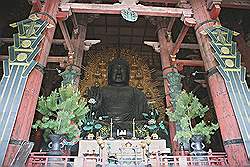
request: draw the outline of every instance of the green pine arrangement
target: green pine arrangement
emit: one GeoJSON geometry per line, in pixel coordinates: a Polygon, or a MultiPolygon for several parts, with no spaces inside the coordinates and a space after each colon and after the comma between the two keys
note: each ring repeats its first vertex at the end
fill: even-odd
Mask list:
{"type": "Polygon", "coordinates": [[[57,134],[62,135],[72,142],[78,141],[80,137],[80,128],[83,122],[85,121],[87,113],[89,112],[89,108],[87,106],[87,101],[81,97],[80,92],[73,87],[75,86],[69,84],[65,86],[61,86],[58,90],[53,91],[48,97],[41,96],[39,99],[37,109],[42,115],[42,119],[36,121],[33,125],[34,129],[40,128],[41,129],[45,129],[46,132],[50,134],[57,134]]]}
{"type": "Polygon", "coordinates": [[[180,141],[189,141],[192,137],[193,136],[198,135],[203,136],[204,139],[206,143],[210,143],[211,141],[210,142],[211,137],[219,127],[218,124],[210,123],[211,124],[206,124],[202,119],[205,115],[205,113],[210,109],[206,106],[204,107],[199,101],[199,99],[191,93],[187,93],[184,89],[179,96],[177,98],[176,104],[176,108],[174,112],[171,112],[168,108],[166,113],[169,117],[170,121],[174,121],[180,125],[181,130],[177,131],[176,134],[175,139],[180,139],[180,141]],[[192,120],[198,117],[202,120],[194,126],[192,124],[192,120]]]}

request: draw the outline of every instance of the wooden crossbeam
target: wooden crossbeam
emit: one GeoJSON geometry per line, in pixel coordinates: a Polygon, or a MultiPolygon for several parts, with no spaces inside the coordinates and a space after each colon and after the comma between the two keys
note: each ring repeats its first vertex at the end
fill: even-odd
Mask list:
{"type": "MultiPolygon", "coordinates": [[[[56,62],[62,63],[66,63],[68,61],[68,57],[66,56],[59,56],[53,55],[55,56],[48,56],[48,62],[53,63],[58,63],[56,62]]],[[[0,61],[4,61],[2,60],[7,59],[10,57],[7,55],[0,55],[0,61]]]]}
{"type": "Polygon", "coordinates": [[[69,52],[68,53],[69,59],[72,61],[73,60],[74,48],[71,41],[67,27],[65,22],[63,21],[58,20],[59,25],[62,32],[63,36],[65,40],[65,42],[67,46],[69,52]]]}
{"type": "Polygon", "coordinates": [[[176,61],[177,67],[179,65],[186,66],[201,67],[205,66],[204,65],[203,61],[201,60],[181,60],[177,59],[176,61]]]}
{"type": "Polygon", "coordinates": [[[173,49],[171,53],[172,56],[174,56],[178,53],[180,48],[181,48],[181,44],[187,33],[189,29],[189,27],[185,25],[182,27],[181,33],[180,31],[179,35],[180,36],[178,36],[173,49]]]}
{"type": "Polygon", "coordinates": [[[250,9],[250,1],[248,0],[223,0],[222,3],[222,7],[229,8],[245,9],[250,9]]]}
{"type": "MultiPolygon", "coordinates": [[[[248,0],[223,0],[222,3],[221,7],[222,6],[224,8],[231,8],[246,9],[250,9],[250,1],[248,0]]],[[[141,0],[139,1],[145,2],[149,2],[162,3],[166,3],[175,4],[179,2],[179,0],[141,0]]]]}
{"type": "MultiPolygon", "coordinates": [[[[224,8],[229,8],[244,9],[250,9],[250,1],[248,0],[223,0],[221,6],[224,8]]],[[[176,4],[180,1],[178,0],[140,0],[141,2],[145,2],[160,3],[176,4]]],[[[118,2],[118,0],[114,0],[114,2],[118,2]]]]}
{"type": "MultiPolygon", "coordinates": [[[[222,3],[222,7],[229,8],[237,8],[246,9],[250,9],[250,4],[249,0],[223,0],[222,3]]],[[[163,3],[176,4],[181,0],[140,0],[140,2],[146,2],[159,3],[163,3]]],[[[117,0],[113,0],[113,2],[120,2],[117,0]]]]}
{"type": "Polygon", "coordinates": [[[167,29],[167,32],[172,32],[172,29],[176,20],[176,18],[171,18],[169,21],[167,29]]]}
{"type": "MultiPolygon", "coordinates": [[[[62,45],[66,42],[65,41],[64,39],[55,39],[51,40],[54,41],[52,43],[56,45],[62,45]]],[[[0,42],[7,43],[13,43],[13,38],[0,38],[0,42]]]]}
{"type": "Polygon", "coordinates": [[[120,14],[122,9],[130,8],[131,10],[136,12],[139,15],[155,16],[172,17],[180,17],[184,14],[192,14],[192,10],[190,9],[179,8],[163,7],[147,6],[139,5],[135,5],[131,6],[116,4],[118,5],[106,4],[96,4],[78,3],[62,3],[59,8],[63,11],[70,11],[77,13],[85,13],[104,14],[120,14]]]}
{"type": "MultiPolygon", "coordinates": [[[[158,3],[164,3],[175,4],[179,2],[179,0],[140,0],[140,2],[145,2],[158,3]]],[[[112,0],[112,2],[115,2],[113,3],[118,2],[119,2],[119,0],[112,0]]]]}
{"type": "MultiPolygon", "coordinates": [[[[184,43],[182,43],[181,46],[182,49],[194,49],[198,50],[199,48],[198,44],[184,43]]],[[[66,42],[65,41],[64,39],[53,39],[53,42],[52,43],[56,45],[62,45],[66,42]]],[[[11,38],[0,38],[0,42],[9,43],[13,43],[13,39],[11,38]]]]}
{"type": "MultiPolygon", "coordinates": [[[[200,66],[200,67],[204,66],[204,64],[202,60],[181,60],[177,59],[176,62],[177,65],[190,66],[200,66]]],[[[66,63],[68,58],[67,56],[57,56],[55,55],[51,56],[52,55],[48,56],[48,62],[53,63],[66,63]]],[[[3,61],[3,59],[8,59],[8,56],[6,55],[0,55],[0,61],[3,61]]]]}

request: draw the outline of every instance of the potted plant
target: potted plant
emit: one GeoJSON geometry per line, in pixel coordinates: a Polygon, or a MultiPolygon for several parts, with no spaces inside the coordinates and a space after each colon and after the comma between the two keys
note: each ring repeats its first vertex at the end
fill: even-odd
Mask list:
{"type": "Polygon", "coordinates": [[[49,135],[52,141],[51,151],[52,149],[53,154],[63,154],[58,150],[60,147],[60,141],[62,138],[62,136],[73,143],[77,142],[80,138],[80,129],[79,129],[82,124],[82,120],[85,120],[86,115],[89,111],[87,106],[87,102],[81,97],[80,92],[73,87],[73,85],[68,84],[70,85],[62,86],[57,90],[53,91],[48,97],[40,97],[38,103],[37,109],[42,115],[42,119],[36,121],[33,125],[34,130],[39,128],[44,129],[49,135]]]}
{"type": "Polygon", "coordinates": [[[168,114],[170,120],[176,122],[180,127],[180,131],[179,129],[176,133],[175,139],[179,139],[181,141],[187,141],[189,142],[192,138],[192,142],[191,147],[197,152],[201,152],[204,147],[203,143],[202,145],[202,140],[204,139],[206,143],[210,143],[211,141],[210,142],[211,137],[219,127],[218,124],[210,123],[209,124],[205,123],[202,119],[205,115],[205,113],[210,109],[206,106],[204,107],[199,101],[199,99],[191,93],[187,93],[184,89],[179,96],[177,98],[176,104],[176,108],[174,112],[167,110],[167,116],[168,114]],[[192,120],[199,117],[201,121],[194,126],[192,123],[192,120]]]}

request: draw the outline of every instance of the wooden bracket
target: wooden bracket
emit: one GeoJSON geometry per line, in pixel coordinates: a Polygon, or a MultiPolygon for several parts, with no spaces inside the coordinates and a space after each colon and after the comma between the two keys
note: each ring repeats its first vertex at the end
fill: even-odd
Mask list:
{"type": "MultiPolygon", "coordinates": [[[[159,42],[149,41],[144,41],[144,45],[145,44],[149,46],[153,47],[154,50],[158,53],[160,53],[160,47],[159,42]]],[[[195,50],[198,50],[199,48],[198,44],[181,43],[180,48],[195,50]]],[[[176,45],[176,44],[177,43],[173,44],[176,45]]]]}
{"type": "Polygon", "coordinates": [[[181,19],[186,26],[193,27],[196,25],[196,20],[192,17],[193,13],[186,12],[186,14],[184,11],[181,17],[181,19]]]}
{"type": "Polygon", "coordinates": [[[222,0],[207,0],[207,8],[209,12],[211,19],[216,19],[219,15],[221,10],[221,6],[222,0]]]}
{"type": "Polygon", "coordinates": [[[57,20],[60,21],[64,21],[68,19],[68,17],[72,15],[72,14],[71,10],[67,11],[59,11],[56,15],[57,20]]]}
{"type": "Polygon", "coordinates": [[[144,40],[144,44],[145,44],[152,47],[157,53],[160,53],[160,43],[159,42],[145,41],[144,40]]]}
{"type": "Polygon", "coordinates": [[[135,5],[140,1],[138,0],[119,0],[119,1],[122,5],[126,5],[131,6],[135,5]]]}
{"type": "Polygon", "coordinates": [[[91,46],[101,42],[101,40],[85,40],[84,43],[84,50],[87,51],[89,50],[91,46]]]}

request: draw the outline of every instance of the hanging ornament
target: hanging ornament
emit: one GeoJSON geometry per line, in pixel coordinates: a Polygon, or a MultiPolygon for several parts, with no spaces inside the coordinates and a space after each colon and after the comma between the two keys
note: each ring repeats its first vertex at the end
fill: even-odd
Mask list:
{"type": "Polygon", "coordinates": [[[135,22],[138,18],[138,14],[134,11],[133,11],[129,8],[127,9],[122,9],[121,12],[122,17],[126,20],[131,22],[135,22]]]}

